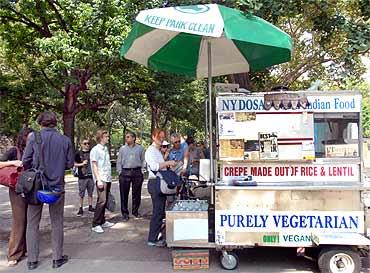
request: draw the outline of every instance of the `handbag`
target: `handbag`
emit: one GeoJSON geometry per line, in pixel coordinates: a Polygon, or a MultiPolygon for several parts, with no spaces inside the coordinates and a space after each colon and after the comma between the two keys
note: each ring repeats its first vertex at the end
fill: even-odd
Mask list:
{"type": "Polygon", "coordinates": [[[109,192],[107,199],[106,207],[109,211],[114,212],[116,209],[116,201],[114,196],[109,192]]]}
{"type": "MultiPolygon", "coordinates": [[[[18,180],[18,178],[22,170],[22,167],[12,166],[7,166],[0,169],[0,185],[3,185],[13,189],[15,189],[16,184],[18,180]]],[[[16,158],[17,160],[21,160],[21,154],[19,149],[17,148],[19,147],[15,147],[17,152],[16,158]]]]}
{"type": "Polygon", "coordinates": [[[11,166],[7,166],[0,169],[0,184],[14,189],[16,185],[18,178],[22,170],[22,167],[11,166]]]}

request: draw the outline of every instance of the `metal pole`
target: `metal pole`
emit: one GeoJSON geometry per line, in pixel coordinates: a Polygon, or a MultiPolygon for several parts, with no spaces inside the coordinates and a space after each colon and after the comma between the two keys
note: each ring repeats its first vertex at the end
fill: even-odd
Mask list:
{"type": "MultiPolygon", "coordinates": [[[[214,183],[214,168],[213,147],[213,141],[212,110],[212,74],[211,45],[211,41],[207,40],[208,62],[208,107],[209,115],[208,113],[209,121],[209,131],[208,129],[209,137],[209,141],[210,161],[210,183],[214,183]]],[[[215,200],[214,192],[214,188],[212,185],[211,196],[211,204],[214,204],[214,198],[215,200]]]]}
{"type": "Polygon", "coordinates": [[[205,147],[209,147],[209,143],[208,136],[209,136],[208,129],[208,101],[207,96],[208,98],[207,89],[205,92],[205,99],[204,103],[205,111],[204,109],[205,113],[205,147]]]}

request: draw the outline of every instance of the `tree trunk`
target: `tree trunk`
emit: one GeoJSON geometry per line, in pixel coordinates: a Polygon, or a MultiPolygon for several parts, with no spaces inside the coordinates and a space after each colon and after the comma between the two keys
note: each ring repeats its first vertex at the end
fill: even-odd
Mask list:
{"type": "Polygon", "coordinates": [[[75,142],[74,137],[74,127],[75,117],[76,113],[75,113],[77,101],[78,87],[76,86],[67,86],[65,92],[64,102],[63,115],[63,124],[64,134],[71,139],[73,145],[73,147],[75,142]]]}
{"type": "Polygon", "coordinates": [[[240,88],[244,88],[248,90],[250,90],[252,86],[251,85],[249,77],[249,73],[237,73],[239,74],[234,74],[228,75],[228,80],[232,83],[240,84],[239,85],[240,88]]]}
{"type": "Polygon", "coordinates": [[[160,107],[159,107],[155,105],[151,105],[151,134],[155,128],[159,128],[160,127],[160,123],[161,111],[160,107]]]}

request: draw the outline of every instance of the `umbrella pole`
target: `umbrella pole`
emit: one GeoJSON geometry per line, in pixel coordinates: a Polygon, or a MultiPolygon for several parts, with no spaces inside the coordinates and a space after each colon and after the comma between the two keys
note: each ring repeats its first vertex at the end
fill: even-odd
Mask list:
{"type": "MultiPolygon", "coordinates": [[[[209,128],[208,130],[209,136],[209,140],[210,162],[210,183],[214,183],[214,168],[213,147],[213,132],[212,119],[213,121],[212,114],[212,73],[211,46],[211,42],[208,38],[207,42],[208,64],[208,116],[209,120],[208,124],[209,128]]],[[[213,186],[212,185],[211,196],[211,204],[214,204],[214,197],[215,199],[213,186]]]]}

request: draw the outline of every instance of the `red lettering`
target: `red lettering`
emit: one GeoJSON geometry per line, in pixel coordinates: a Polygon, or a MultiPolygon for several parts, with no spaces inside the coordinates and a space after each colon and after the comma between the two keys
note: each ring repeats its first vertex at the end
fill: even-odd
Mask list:
{"type": "Polygon", "coordinates": [[[243,167],[241,166],[237,167],[232,167],[228,166],[230,167],[224,167],[224,176],[244,176],[248,175],[248,167],[243,167]]]}
{"type": "Polygon", "coordinates": [[[352,167],[329,167],[328,170],[328,175],[331,176],[354,176],[353,170],[352,167]]]}
{"type": "Polygon", "coordinates": [[[301,167],[301,175],[304,176],[317,176],[317,167],[308,166],[306,167],[301,167]]]}

